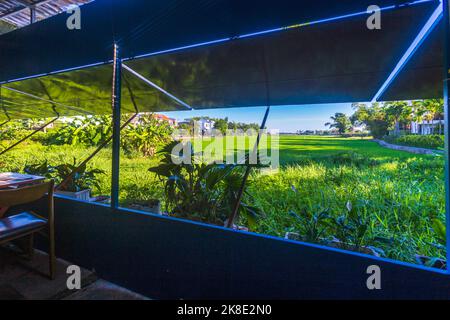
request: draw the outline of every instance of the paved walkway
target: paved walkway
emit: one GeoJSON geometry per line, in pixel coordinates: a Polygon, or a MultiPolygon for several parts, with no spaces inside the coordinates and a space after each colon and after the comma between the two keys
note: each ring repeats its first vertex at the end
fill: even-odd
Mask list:
{"type": "Polygon", "coordinates": [[[442,154],[443,152],[444,151],[430,149],[413,147],[407,146],[396,145],[388,143],[382,140],[374,139],[373,141],[377,142],[377,143],[383,147],[395,150],[403,151],[412,153],[417,154],[424,154],[433,155],[442,154]]]}
{"type": "Polygon", "coordinates": [[[87,270],[82,269],[81,276],[81,283],[82,289],[73,291],[68,289],[66,284],[68,275],[66,273],[67,268],[70,264],[63,260],[58,259],[57,264],[57,272],[56,279],[52,281],[48,279],[48,259],[46,254],[37,250],[33,261],[26,261],[21,259],[4,249],[0,248],[0,300],[146,300],[147,298],[111,283],[97,278],[94,273],[87,270]]]}

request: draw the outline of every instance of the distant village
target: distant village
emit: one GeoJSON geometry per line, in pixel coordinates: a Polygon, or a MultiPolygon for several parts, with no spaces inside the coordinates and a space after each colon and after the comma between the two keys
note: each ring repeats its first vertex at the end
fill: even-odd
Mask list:
{"type": "MultiPolygon", "coordinates": [[[[256,123],[244,123],[231,121],[227,118],[219,119],[220,118],[198,117],[188,118],[181,121],[162,114],[159,114],[143,112],[138,114],[130,123],[138,126],[144,119],[150,116],[158,121],[165,122],[175,129],[185,130],[189,131],[191,135],[210,135],[215,130],[221,131],[224,135],[227,130],[235,130],[239,129],[245,131],[249,129],[260,130],[260,125],[256,123]]],[[[80,120],[84,117],[62,117],[55,122],[47,126],[45,130],[51,129],[61,124],[70,123],[80,120]]],[[[30,129],[34,128],[36,129],[40,127],[42,121],[30,121],[29,125],[30,129]]]]}

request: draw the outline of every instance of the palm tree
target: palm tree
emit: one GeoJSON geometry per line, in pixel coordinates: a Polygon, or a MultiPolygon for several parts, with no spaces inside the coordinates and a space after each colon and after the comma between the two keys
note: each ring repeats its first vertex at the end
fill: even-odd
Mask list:
{"type": "MultiPolygon", "coordinates": [[[[425,121],[434,121],[437,117],[441,119],[444,112],[443,103],[443,99],[429,99],[425,100],[421,100],[413,102],[414,111],[413,120],[418,123],[422,123],[425,121]]],[[[442,126],[443,125],[439,124],[439,134],[442,134],[442,126]]]]}
{"type": "Polygon", "coordinates": [[[329,118],[334,122],[331,123],[329,122],[325,124],[325,126],[329,126],[330,130],[331,128],[335,128],[338,130],[339,134],[343,134],[347,132],[348,132],[351,127],[351,122],[349,118],[343,113],[335,113],[335,115],[329,118]]]}
{"type": "MultiPolygon", "coordinates": [[[[443,108],[444,104],[442,99],[428,99],[423,101],[424,105],[424,106],[427,111],[428,111],[428,119],[426,120],[432,121],[437,119],[435,118],[439,118],[440,121],[445,109],[443,108]]],[[[440,122],[439,125],[439,134],[442,134],[442,126],[440,122]]]]}

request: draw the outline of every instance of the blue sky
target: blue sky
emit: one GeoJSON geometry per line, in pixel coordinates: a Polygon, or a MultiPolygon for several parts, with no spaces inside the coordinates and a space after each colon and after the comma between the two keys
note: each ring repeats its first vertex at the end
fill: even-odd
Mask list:
{"type": "MultiPolygon", "coordinates": [[[[354,113],[350,104],[320,104],[316,105],[286,106],[275,106],[271,108],[271,112],[269,116],[267,125],[268,129],[277,129],[281,132],[295,132],[299,130],[321,130],[326,129],[324,124],[329,121],[330,116],[337,112],[342,112],[349,116],[354,113]]],[[[198,111],[189,111],[169,112],[163,113],[170,117],[175,118],[181,121],[188,118],[200,116],[208,116],[214,118],[223,118],[228,117],[230,121],[245,122],[254,122],[261,123],[265,111],[265,107],[250,107],[248,108],[213,109],[198,111]]]]}

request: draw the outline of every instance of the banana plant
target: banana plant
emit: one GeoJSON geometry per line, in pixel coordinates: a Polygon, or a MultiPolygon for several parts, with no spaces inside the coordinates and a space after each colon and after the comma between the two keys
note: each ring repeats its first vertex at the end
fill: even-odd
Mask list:
{"type": "Polygon", "coordinates": [[[140,118],[138,123],[129,125],[122,133],[122,148],[127,152],[136,151],[148,157],[153,157],[156,153],[158,148],[167,143],[171,140],[171,136],[173,132],[173,128],[166,122],[157,120],[151,114],[140,118]]]}
{"type": "MultiPolygon", "coordinates": [[[[148,170],[158,175],[165,185],[166,208],[169,213],[175,216],[223,226],[237,200],[237,194],[241,184],[244,172],[244,168],[234,165],[223,165],[200,163],[191,145],[188,148],[188,154],[183,152],[175,156],[171,152],[179,142],[170,142],[159,153],[161,160],[159,165],[148,170]]],[[[240,216],[245,219],[249,227],[253,227],[257,219],[263,215],[263,211],[251,203],[253,199],[246,188],[243,203],[239,209],[240,216]]]]}
{"type": "MultiPolygon", "coordinates": [[[[61,183],[68,176],[78,167],[76,158],[74,158],[72,163],[65,163],[55,166],[50,164],[46,161],[39,163],[25,166],[24,171],[29,174],[43,176],[49,179],[54,179],[57,184],[61,183]]],[[[86,165],[83,165],[78,171],[61,189],[60,191],[77,192],[95,187],[99,190],[101,189],[98,176],[106,173],[102,170],[98,169],[88,169],[86,165]]]]}

